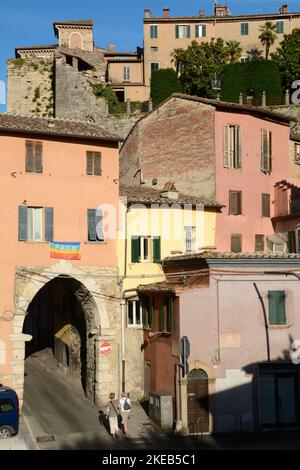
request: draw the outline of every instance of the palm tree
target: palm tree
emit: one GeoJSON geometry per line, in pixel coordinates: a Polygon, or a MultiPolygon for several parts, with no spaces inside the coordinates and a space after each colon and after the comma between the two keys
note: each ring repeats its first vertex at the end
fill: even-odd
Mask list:
{"type": "Polygon", "coordinates": [[[238,61],[240,58],[242,53],[242,49],[240,44],[241,43],[235,40],[230,40],[226,42],[226,49],[225,47],[227,58],[229,59],[230,63],[234,63],[238,61]]]}
{"type": "Polygon", "coordinates": [[[260,50],[257,48],[253,48],[249,50],[248,49],[247,53],[249,57],[250,60],[253,60],[260,59],[262,55],[262,50],[260,50]]]}
{"type": "Polygon", "coordinates": [[[171,54],[171,62],[174,63],[175,63],[177,76],[179,76],[185,55],[185,50],[181,48],[175,48],[171,54]]]}
{"type": "Polygon", "coordinates": [[[260,33],[259,38],[263,46],[265,46],[266,50],[266,60],[268,60],[270,51],[270,47],[273,45],[277,38],[276,29],[276,25],[271,22],[267,22],[262,26],[260,26],[260,30],[261,34],[260,33]]]}

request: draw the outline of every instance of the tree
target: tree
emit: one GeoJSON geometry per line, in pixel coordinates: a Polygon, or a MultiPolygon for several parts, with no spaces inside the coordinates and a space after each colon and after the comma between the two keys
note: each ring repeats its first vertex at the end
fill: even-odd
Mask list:
{"type": "Polygon", "coordinates": [[[230,40],[226,42],[226,46],[225,50],[226,50],[227,57],[230,63],[234,63],[238,61],[240,59],[242,52],[241,43],[235,40],[230,40]]]}
{"type": "Polygon", "coordinates": [[[177,70],[180,72],[179,79],[182,90],[187,94],[210,98],[215,97],[215,92],[213,88],[213,83],[216,78],[220,78],[226,61],[226,52],[223,40],[219,38],[213,39],[209,42],[203,42],[199,44],[197,41],[193,41],[186,50],[180,49],[175,49],[172,54],[173,62],[175,62],[177,70]]]}
{"type": "Polygon", "coordinates": [[[263,46],[265,46],[266,56],[265,55],[266,60],[268,60],[270,51],[270,47],[273,45],[277,38],[276,31],[276,24],[272,24],[274,23],[267,21],[264,25],[259,28],[261,33],[259,36],[259,38],[263,46]]]}
{"type": "Polygon", "coordinates": [[[262,50],[260,50],[257,48],[253,48],[247,51],[246,51],[250,60],[256,60],[262,58],[262,50]]]}
{"type": "Polygon", "coordinates": [[[163,69],[157,70],[152,72],[151,79],[151,97],[153,101],[154,106],[158,105],[170,96],[171,94],[179,91],[179,83],[178,79],[177,74],[173,69],[167,68],[169,69],[163,69]]]}
{"type": "Polygon", "coordinates": [[[281,77],[282,85],[284,90],[289,89],[293,82],[300,79],[300,28],[293,30],[291,34],[284,35],[284,39],[280,44],[275,53],[272,54],[272,58],[278,65],[281,77]]]}

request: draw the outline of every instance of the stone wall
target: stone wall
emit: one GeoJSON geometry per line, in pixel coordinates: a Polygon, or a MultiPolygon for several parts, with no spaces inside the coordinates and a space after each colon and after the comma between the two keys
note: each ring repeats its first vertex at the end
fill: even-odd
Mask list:
{"type": "Polygon", "coordinates": [[[49,117],[53,116],[53,88],[52,84],[53,78],[53,59],[23,58],[9,60],[7,64],[7,112],[22,115],[32,115],[44,117],[49,117]]]}
{"type": "Polygon", "coordinates": [[[177,189],[183,193],[200,196],[205,196],[206,198],[215,197],[215,111],[213,107],[174,97],[148,115],[137,124],[127,139],[121,150],[120,163],[121,183],[139,185],[141,176],[137,171],[142,170],[142,178],[147,186],[151,186],[154,177],[157,181],[156,189],[161,189],[167,181],[173,181],[177,189]]]}

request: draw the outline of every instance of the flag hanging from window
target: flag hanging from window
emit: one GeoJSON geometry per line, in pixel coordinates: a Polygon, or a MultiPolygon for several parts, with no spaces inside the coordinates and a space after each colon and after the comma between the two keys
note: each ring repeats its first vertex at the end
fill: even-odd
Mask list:
{"type": "Polygon", "coordinates": [[[50,257],[53,258],[63,259],[70,260],[77,260],[81,259],[80,252],[80,243],[78,242],[50,242],[50,257]]]}

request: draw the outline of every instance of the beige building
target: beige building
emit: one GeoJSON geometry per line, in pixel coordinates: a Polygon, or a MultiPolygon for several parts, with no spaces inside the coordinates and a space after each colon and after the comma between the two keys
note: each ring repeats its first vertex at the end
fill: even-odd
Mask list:
{"type": "Polygon", "coordinates": [[[219,6],[215,5],[214,16],[207,16],[204,10],[200,10],[198,16],[188,16],[180,17],[170,16],[170,8],[164,8],[162,16],[154,16],[149,9],[145,9],[144,26],[144,53],[145,85],[149,87],[152,71],[161,68],[175,67],[170,54],[176,48],[187,48],[191,41],[207,42],[214,38],[221,38],[225,41],[236,40],[240,42],[243,49],[242,60],[246,59],[249,55],[247,51],[256,49],[264,51],[259,39],[260,27],[269,21],[277,25],[277,40],[271,49],[271,53],[277,47],[283,38],[284,34],[289,34],[296,28],[300,28],[300,13],[290,12],[287,4],[280,8],[278,13],[268,14],[235,15],[227,6],[219,6]]]}

